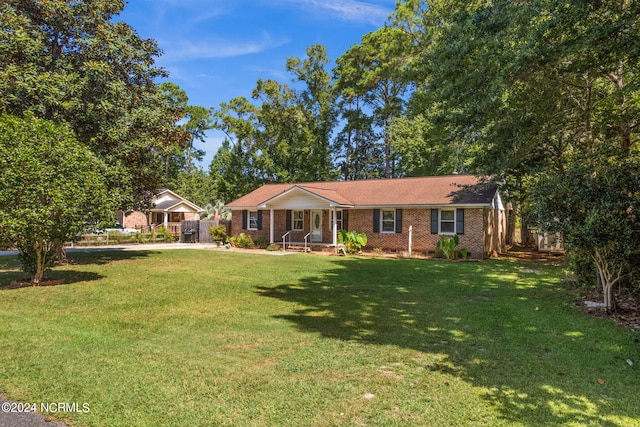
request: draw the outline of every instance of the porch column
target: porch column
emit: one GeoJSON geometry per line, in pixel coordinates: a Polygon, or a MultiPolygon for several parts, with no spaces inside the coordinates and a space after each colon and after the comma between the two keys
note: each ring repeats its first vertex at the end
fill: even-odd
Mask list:
{"type": "Polygon", "coordinates": [[[169,214],[170,213],[166,212],[164,214],[164,226],[165,230],[168,230],[169,214]]]}
{"type": "Polygon", "coordinates": [[[333,209],[333,221],[332,227],[333,233],[333,246],[337,248],[337,231],[338,233],[337,226],[337,211],[335,207],[333,209]]]}
{"type": "Polygon", "coordinates": [[[274,238],[274,210],[272,209],[270,209],[270,226],[269,230],[270,234],[270,244],[271,244],[275,243],[274,238]]]}

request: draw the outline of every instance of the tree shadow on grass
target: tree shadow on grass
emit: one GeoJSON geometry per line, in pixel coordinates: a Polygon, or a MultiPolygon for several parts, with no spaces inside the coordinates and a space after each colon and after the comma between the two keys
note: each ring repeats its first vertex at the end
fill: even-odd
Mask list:
{"type": "MultiPolygon", "coordinates": [[[[39,286],[44,287],[69,285],[81,282],[88,282],[102,279],[104,276],[94,272],[89,272],[69,270],[56,270],[47,274],[39,286]]],[[[33,286],[28,283],[28,279],[23,272],[17,273],[0,273],[0,290],[13,290],[33,286]],[[19,285],[13,284],[13,281],[21,281],[19,285]]]]}
{"type": "Polygon", "coordinates": [[[119,247],[112,248],[88,249],[86,250],[78,249],[66,252],[69,264],[74,264],[87,265],[92,264],[103,265],[115,261],[131,260],[141,258],[146,258],[152,255],[161,253],[157,251],[141,250],[130,250],[119,247]]]}
{"type": "Polygon", "coordinates": [[[628,395],[629,385],[638,382],[638,374],[623,362],[632,354],[638,354],[638,346],[622,331],[605,322],[582,318],[570,305],[570,300],[557,280],[560,271],[549,271],[534,263],[504,261],[460,264],[407,260],[350,259],[335,260],[334,267],[320,276],[306,278],[298,282],[270,287],[258,287],[257,292],[262,296],[295,303],[296,310],[276,317],[290,321],[302,331],[318,333],[334,339],[380,345],[391,345],[447,356],[439,362],[424,368],[453,375],[486,390],[483,398],[499,409],[504,420],[521,423],[568,424],[617,426],[608,416],[638,419],[640,411],[631,401],[636,398],[628,395]],[[626,382],[626,386],[617,388],[615,382],[626,382]],[[611,383],[599,384],[603,376],[611,383]],[[627,402],[616,406],[612,401],[627,402]]]}
{"type": "MultiPolygon", "coordinates": [[[[129,260],[148,257],[159,252],[152,251],[126,251],[116,248],[107,250],[75,251],[67,253],[67,263],[56,266],[50,271],[45,274],[45,278],[53,280],[64,279],[64,283],[54,285],[61,286],[82,282],[88,282],[102,279],[104,276],[96,272],[76,270],[71,268],[75,265],[105,265],[115,261],[129,260]]],[[[15,280],[27,280],[28,275],[21,271],[20,266],[16,256],[4,256],[0,258],[0,290],[20,289],[25,287],[11,286],[11,282],[15,280]]]]}

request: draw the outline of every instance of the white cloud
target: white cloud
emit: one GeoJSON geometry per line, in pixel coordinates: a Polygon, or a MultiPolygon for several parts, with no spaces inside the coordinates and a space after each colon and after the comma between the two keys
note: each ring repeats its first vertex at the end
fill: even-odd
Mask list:
{"type": "Polygon", "coordinates": [[[279,68],[270,68],[253,65],[248,67],[247,70],[260,75],[268,75],[276,79],[284,80],[292,77],[283,68],[277,69],[279,68]]]}
{"type": "Polygon", "coordinates": [[[347,21],[363,23],[369,23],[375,25],[382,25],[392,11],[392,9],[377,5],[356,0],[274,0],[277,2],[293,6],[315,13],[327,13],[332,16],[347,21]]]}
{"type": "Polygon", "coordinates": [[[198,59],[225,58],[247,55],[261,52],[281,46],[289,42],[289,39],[274,39],[269,34],[265,34],[258,39],[250,40],[230,40],[226,39],[212,38],[205,40],[194,41],[185,39],[167,41],[160,43],[166,53],[162,56],[163,62],[174,62],[198,59]]]}

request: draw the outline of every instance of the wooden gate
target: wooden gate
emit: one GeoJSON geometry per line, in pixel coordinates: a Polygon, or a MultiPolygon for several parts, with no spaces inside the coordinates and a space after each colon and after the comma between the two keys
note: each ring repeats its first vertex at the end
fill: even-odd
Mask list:
{"type": "Polygon", "coordinates": [[[228,235],[230,228],[230,221],[222,221],[198,220],[185,220],[181,222],[182,232],[180,236],[180,242],[189,241],[185,237],[185,231],[193,230],[193,234],[191,236],[191,242],[206,243],[215,243],[209,232],[209,227],[220,225],[225,225],[228,235]]]}
{"type": "Polygon", "coordinates": [[[230,229],[230,221],[219,221],[205,220],[201,220],[199,228],[199,243],[214,243],[213,239],[209,232],[209,227],[220,225],[224,225],[226,228],[227,237],[230,229]]]}
{"type": "Polygon", "coordinates": [[[209,227],[217,225],[217,222],[208,220],[200,220],[199,237],[199,243],[214,243],[213,239],[209,232],[209,227]]]}

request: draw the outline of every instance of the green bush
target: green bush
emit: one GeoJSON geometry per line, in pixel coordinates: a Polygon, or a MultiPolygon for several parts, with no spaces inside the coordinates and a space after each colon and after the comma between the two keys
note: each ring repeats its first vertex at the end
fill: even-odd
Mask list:
{"type": "Polygon", "coordinates": [[[234,247],[241,248],[253,248],[255,245],[253,239],[249,236],[244,233],[241,233],[237,236],[231,237],[229,240],[234,247]]]}
{"type": "Polygon", "coordinates": [[[454,235],[449,237],[442,235],[436,245],[436,251],[434,255],[435,257],[448,259],[450,260],[455,259],[459,257],[466,259],[468,255],[467,248],[456,249],[459,243],[459,239],[458,235],[454,235]]]}
{"type": "Polygon", "coordinates": [[[223,242],[227,236],[226,231],[226,226],[224,225],[217,225],[219,226],[215,226],[209,227],[209,233],[215,242],[223,242]]]}
{"type": "Polygon", "coordinates": [[[362,247],[366,246],[367,242],[367,236],[363,233],[359,233],[355,231],[348,232],[345,230],[340,230],[338,237],[338,242],[344,245],[346,252],[350,254],[355,254],[360,252],[362,247]]]}
{"type": "Polygon", "coordinates": [[[267,249],[270,243],[269,240],[263,237],[258,237],[260,238],[256,239],[255,244],[258,248],[263,249],[267,249]]]}
{"type": "Polygon", "coordinates": [[[175,237],[163,227],[159,227],[156,233],[156,236],[159,237],[163,238],[164,241],[168,243],[176,241],[176,237],[175,237]]]}

